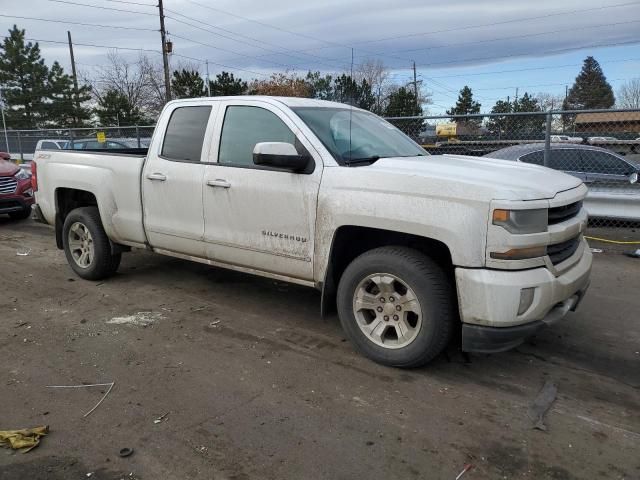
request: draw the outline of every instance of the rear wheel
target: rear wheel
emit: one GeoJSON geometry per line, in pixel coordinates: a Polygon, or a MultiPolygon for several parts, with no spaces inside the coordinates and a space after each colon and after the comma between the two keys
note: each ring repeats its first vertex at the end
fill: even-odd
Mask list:
{"type": "Polygon", "coordinates": [[[10,218],[17,220],[21,220],[29,218],[31,215],[31,208],[29,207],[22,210],[15,212],[13,212],[9,213],[10,218]]]}
{"type": "Polygon", "coordinates": [[[427,363],[443,351],[451,337],[456,317],[453,287],[444,270],[430,258],[415,250],[404,247],[381,247],[365,253],[353,260],[342,275],[338,290],[338,310],[341,323],[347,335],[358,350],[378,363],[399,367],[417,367],[427,363]]]}
{"type": "Polygon", "coordinates": [[[90,280],[100,280],[110,276],[116,272],[121,260],[121,253],[113,254],[111,250],[111,245],[102,225],[97,207],[83,207],[72,210],[67,216],[63,226],[63,244],[66,257],[70,266],[80,277],[90,280]]]}

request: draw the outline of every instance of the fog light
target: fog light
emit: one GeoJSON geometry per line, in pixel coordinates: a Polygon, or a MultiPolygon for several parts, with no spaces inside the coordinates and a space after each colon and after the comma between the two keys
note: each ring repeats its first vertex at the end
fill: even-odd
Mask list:
{"type": "Polygon", "coordinates": [[[32,197],[33,195],[33,190],[30,188],[23,192],[23,195],[27,197],[32,197]]]}
{"type": "Polygon", "coordinates": [[[532,304],[534,299],[535,287],[530,287],[532,288],[527,288],[521,289],[519,306],[517,314],[519,316],[523,314],[530,308],[532,304]]]}

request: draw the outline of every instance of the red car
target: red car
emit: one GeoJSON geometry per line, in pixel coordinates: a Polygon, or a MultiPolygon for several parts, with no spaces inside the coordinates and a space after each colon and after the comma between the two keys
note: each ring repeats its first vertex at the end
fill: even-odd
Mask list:
{"type": "Polygon", "coordinates": [[[29,217],[31,213],[31,206],[34,202],[33,192],[29,173],[21,169],[15,164],[6,160],[4,155],[0,155],[0,214],[8,214],[11,218],[18,219],[25,219],[29,217]]]}

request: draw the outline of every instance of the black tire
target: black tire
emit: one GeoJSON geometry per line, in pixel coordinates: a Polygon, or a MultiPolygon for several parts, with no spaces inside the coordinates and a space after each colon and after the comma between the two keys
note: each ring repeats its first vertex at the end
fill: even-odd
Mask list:
{"type": "Polygon", "coordinates": [[[10,218],[14,219],[15,220],[23,220],[29,218],[31,215],[31,209],[29,206],[28,208],[15,212],[10,212],[9,214],[10,218]]]}
{"type": "Polygon", "coordinates": [[[458,317],[455,305],[455,289],[443,268],[427,256],[418,251],[405,247],[392,246],[373,249],[359,256],[350,263],[340,279],[337,296],[338,314],[344,331],[359,352],[378,363],[395,367],[412,368],[421,366],[429,362],[442,352],[450,341],[458,317]],[[376,344],[360,328],[354,312],[354,296],[361,282],[375,273],[392,275],[399,278],[413,290],[421,308],[421,323],[415,338],[405,346],[397,348],[390,348],[376,344]]]}
{"type": "Polygon", "coordinates": [[[121,253],[113,254],[111,250],[111,245],[102,225],[98,208],[93,207],[83,207],[72,210],[65,219],[62,234],[64,251],[69,264],[76,274],[82,278],[89,280],[99,280],[104,279],[114,274],[118,269],[121,259],[121,253]],[[88,266],[84,268],[79,265],[74,258],[69,245],[69,232],[71,228],[75,223],[79,223],[85,226],[91,235],[93,243],[94,254],[88,266]]]}

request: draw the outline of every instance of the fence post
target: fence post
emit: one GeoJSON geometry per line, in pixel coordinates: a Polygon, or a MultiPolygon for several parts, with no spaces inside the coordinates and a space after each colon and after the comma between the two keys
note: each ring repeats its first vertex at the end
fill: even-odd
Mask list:
{"type": "Polygon", "coordinates": [[[139,127],[137,124],[135,128],[136,130],[137,144],[137,148],[141,148],[140,134],[139,127]]]}
{"type": "Polygon", "coordinates": [[[74,148],[74,136],[72,128],[69,128],[70,149],[73,150],[74,148]]]}
{"type": "Polygon", "coordinates": [[[551,133],[552,115],[552,111],[548,111],[546,117],[545,145],[544,152],[544,166],[549,166],[550,162],[550,141],[551,133]]]}
{"type": "Polygon", "coordinates": [[[21,135],[20,131],[18,129],[17,134],[18,150],[20,154],[20,159],[22,163],[24,160],[23,152],[22,148],[21,135]]]}

